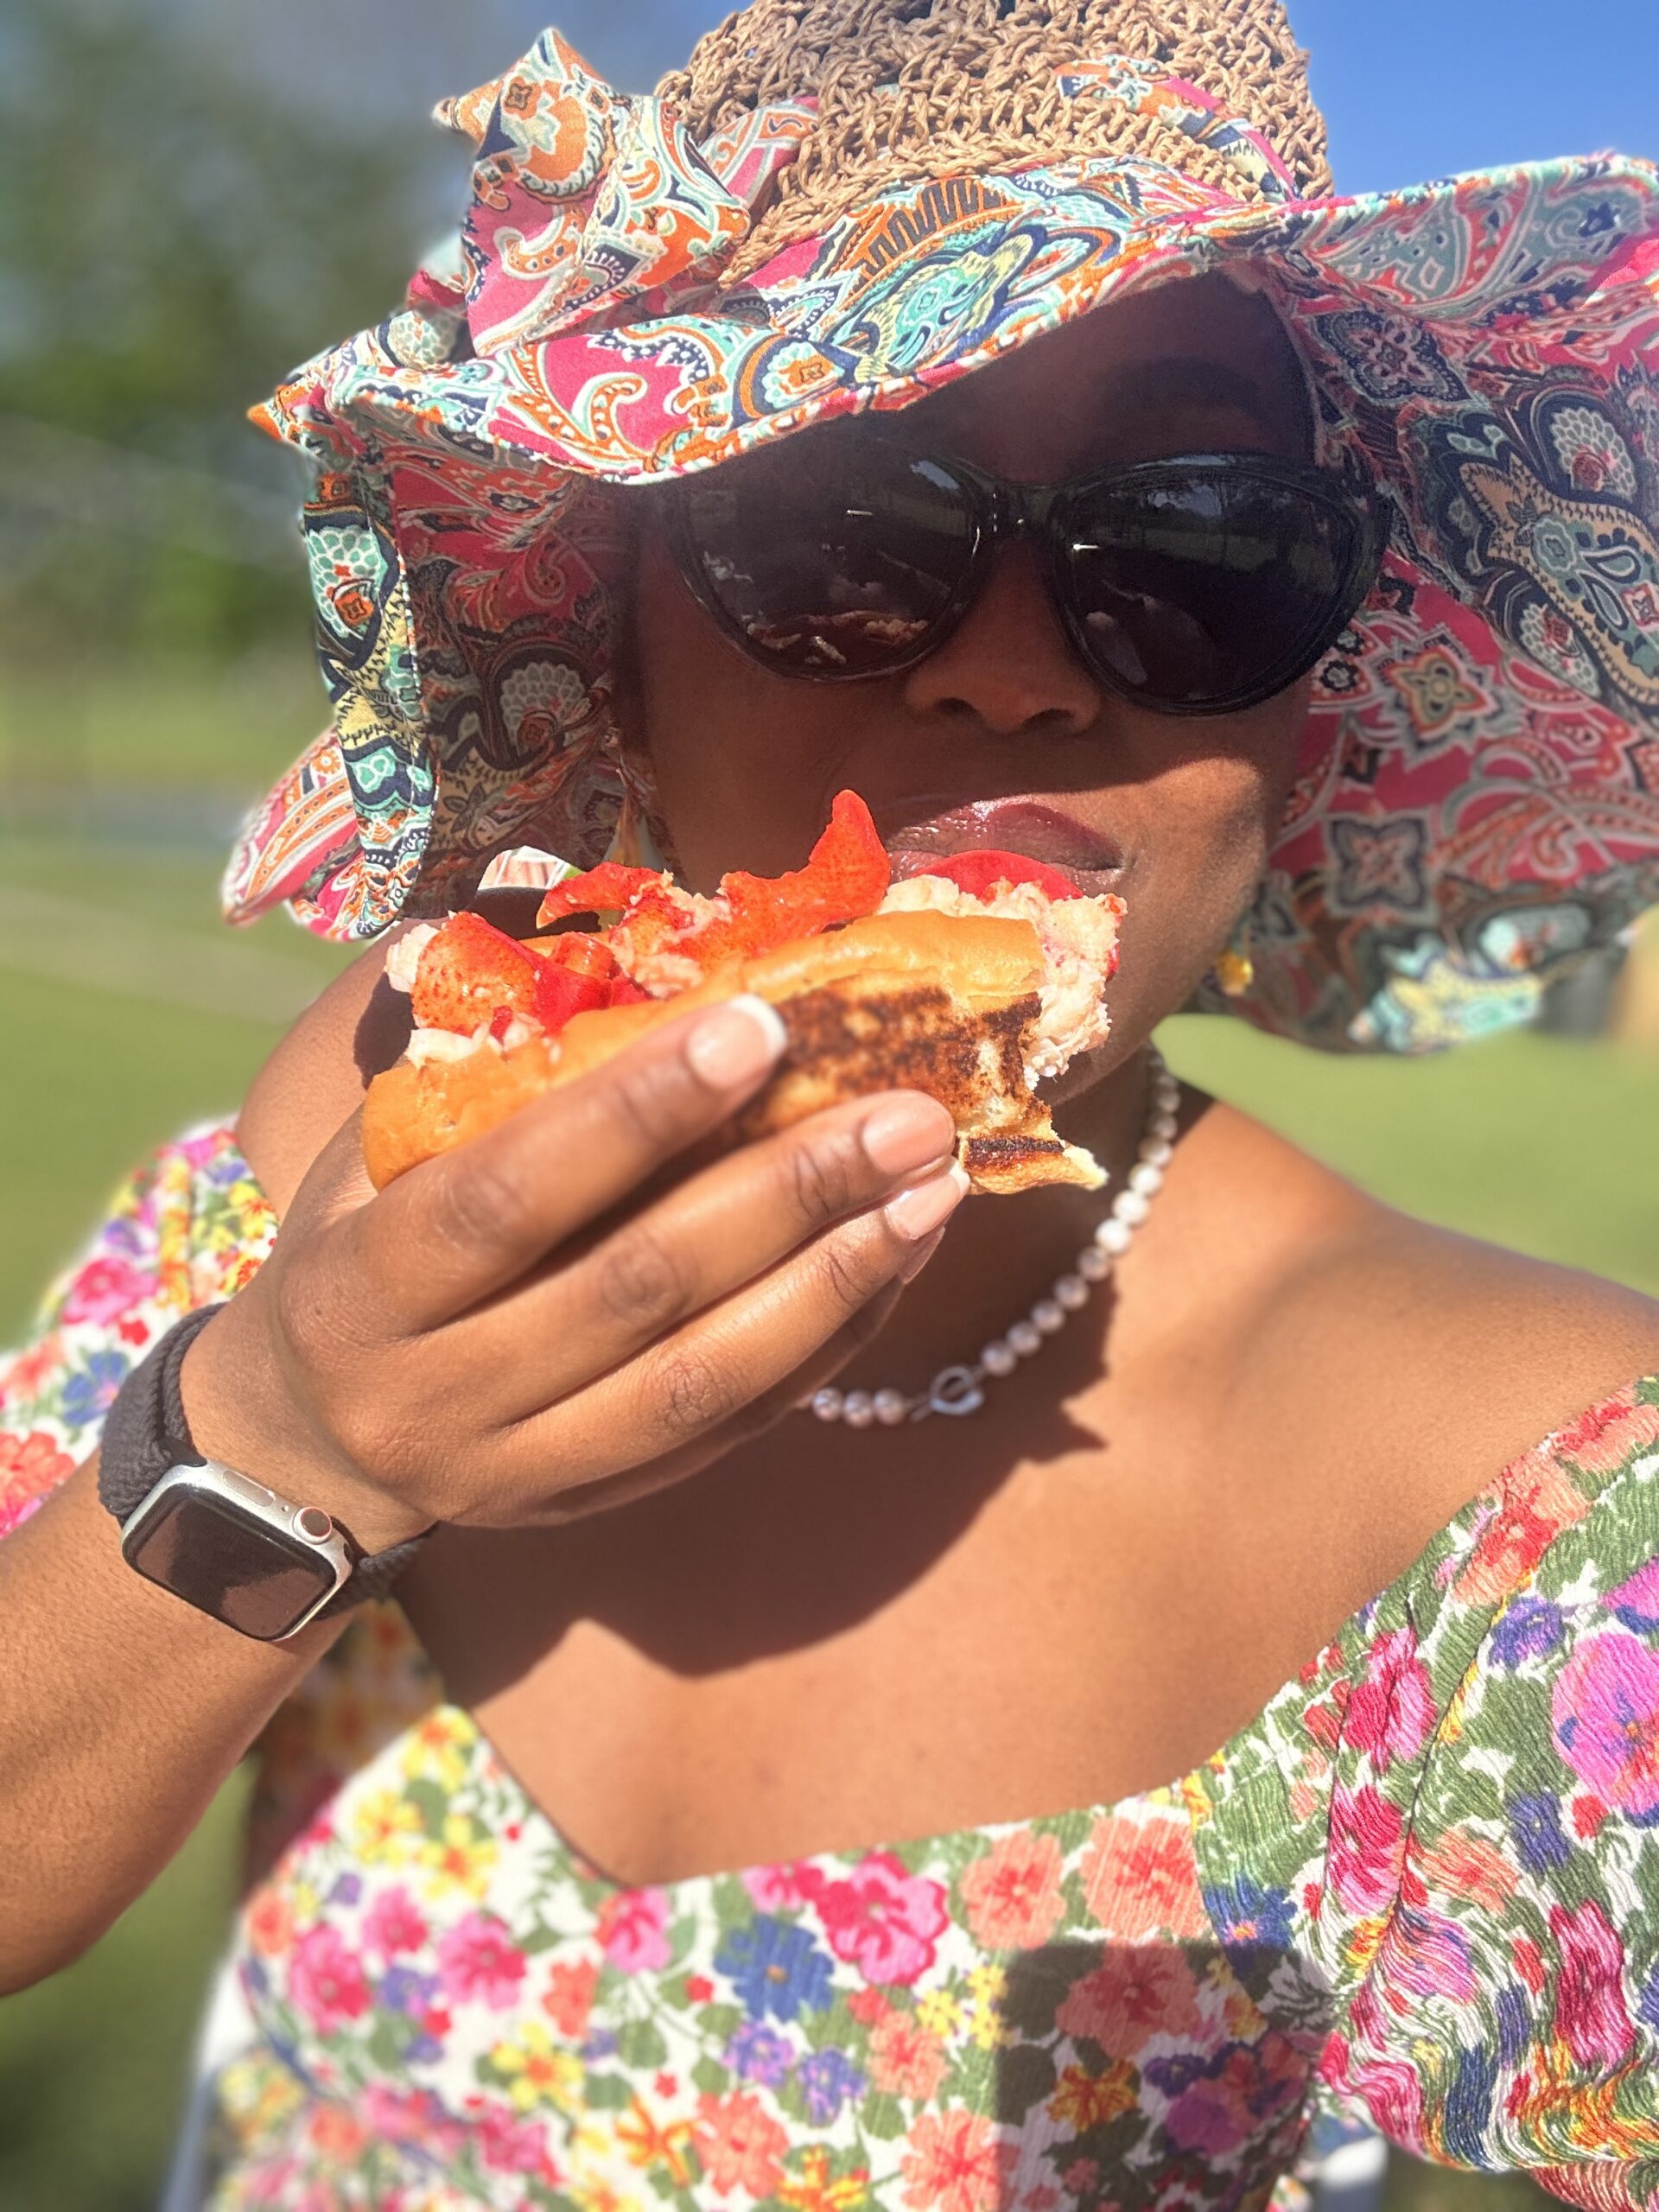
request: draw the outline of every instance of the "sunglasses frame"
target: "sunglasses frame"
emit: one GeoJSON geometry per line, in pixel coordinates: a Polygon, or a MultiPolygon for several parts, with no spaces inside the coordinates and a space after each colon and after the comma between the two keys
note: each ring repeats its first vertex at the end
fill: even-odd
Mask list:
{"type": "Polygon", "coordinates": [[[1374,487],[1298,460],[1254,451],[1205,450],[1092,469],[1058,484],[1032,484],[1007,480],[954,455],[921,452],[895,439],[871,435],[864,443],[907,468],[925,461],[951,473],[966,493],[973,537],[959,578],[921,639],[880,668],[850,671],[784,668],[756,649],[741,621],[726,609],[703,572],[694,518],[695,504],[712,470],[666,486],[670,549],[692,595],[747,661],[789,681],[836,684],[874,681],[904,673],[939,648],[964,619],[982,585],[988,559],[999,543],[1022,539],[1036,543],[1051,594],[1069,641],[1096,682],[1114,696],[1144,710],[1185,719],[1243,712],[1277,695],[1313,667],[1370,594],[1387,545],[1387,527],[1374,487]],[[1066,512],[1095,490],[1155,484],[1196,470],[1288,489],[1308,498],[1344,531],[1348,546],[1339,587],[1325,601],[1294,644],[1255,683],[1213,700],[1169,702],[1149,697],[1100,662],[1092,649],[1063,545],[1066,512]]]}

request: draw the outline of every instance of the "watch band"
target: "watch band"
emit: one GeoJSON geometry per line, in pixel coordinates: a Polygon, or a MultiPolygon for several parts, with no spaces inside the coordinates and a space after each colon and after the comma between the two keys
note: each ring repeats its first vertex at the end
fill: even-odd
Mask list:
{"type": "MultiPolygon", "coordinates": [[[[219,1303],[194,1310],[170,1328],[126,1378],[107,1411],[100,1450],[99,1492],[101,1503],[118,1521],[126,1521],[171,1467],[203,1458],[191,1434],[182,1400],[180,1376],[184,1357],[195,1336],[222,1309],[219,1303]]],[[[371,1556],[357,1557],[351,1577],[320,1611],[318,1618],[329,1618],[367,1600],[385,1597],[427,1541],[424,1533],[371,1556]]]]}

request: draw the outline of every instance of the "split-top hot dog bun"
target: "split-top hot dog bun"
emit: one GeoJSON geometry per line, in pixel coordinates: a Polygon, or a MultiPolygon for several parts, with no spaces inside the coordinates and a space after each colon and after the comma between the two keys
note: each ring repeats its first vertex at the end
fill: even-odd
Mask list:
{"type": "MultiPolygon", "coordinates": [[[[625,905],[631,871],[592,871],[594,895],[621,909],[621,922],[600,936],[512,941],[470,914],[406,938],[388,960],[391,980],[412,992],[417,1026],[406,1058],[371,1083],[362,1117],[365,1162],[377,1188],[426,1159],[481,1134],[537,1096],[594,1070],[658,1023],[746,991],[777,1007],[790,1039],[776,1074],[729,1127],[734,1142],[781,1129],[829,1104],[891,1087],[918,1088],[944,1103],[958,1128],[957,1154],[976,1191],[1006,1193],[1056,1182],[1098,1187],[1104,1175],[1089,1154],[1057,1135],[1034,1085],[1107,1035],[1103,987],[1114,970],[1121,900],[1081,897],[1056,873],[1007,855],[963,855],[962,881],[941,873],[888,885],[881,854],[881,882],[837,887],[837,897],[862,899],[879,910],[734,957],[739,923],[758,935],[786,927],[789,908],[753,918],[762,901],[705,900],[652,907],[656,875],[625,905]],[[622,961],[654,981],[658,995],[645,995],[622,961]],[[710,972],[697,975],[700,942],[714,955],[710,972]],[[655,920],[670,912],[676,925],[666,933],[655,920]]],[[[810,930],[826,903],[810,867],[780,885],[808,886],[810,930]]],[[[568,886],[547,905],[572,910],[568,886]]],[[[843,829],[852,812],[836,801],[843,829]]]]}

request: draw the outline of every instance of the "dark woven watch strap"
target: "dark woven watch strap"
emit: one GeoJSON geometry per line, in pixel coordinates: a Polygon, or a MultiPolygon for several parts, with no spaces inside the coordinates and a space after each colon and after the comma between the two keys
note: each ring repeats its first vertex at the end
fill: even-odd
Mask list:
{"type": "Polygon", "coordinates": [[[330,1618],[366,1601],[389,1597],[396,1582],[422,1550],[431,1531],[427,1531],[375,1554],[358,1557],[351,1577],[320,1611],[319,1618],[330,1618]]]}
{"type": "Polygon", "coordinates": [[[190,1343],[222,1308],[217,1304],[192,1312],[165,1333],[125,1380],[108,1411],[102,1436],[99,1482],[100,1501],[117,1518],[125,1521],[171,1466],[200,1458],[191,1437],[182,1402],[179,1373],[190,1343]]]}
{"type": "MultiPolygon", "coordinates": [[[[192,1438],[182,1400],[180,1371],[192,1340],[222,1308],[216,1304],[194,1311],[173,1325],[126,1378],[107,1413],[101,1445],[99,1481],[99,1500],[114,1516],[124,1522],[172,1466],[200,1461],[202,1456],[192,1438]]],[[[358,1556],[351,1577],[321,1611],[327,1618],[369,1599],[385,1597],[427,1541],[423,1534],[372,1556],[358,1556]]]]}

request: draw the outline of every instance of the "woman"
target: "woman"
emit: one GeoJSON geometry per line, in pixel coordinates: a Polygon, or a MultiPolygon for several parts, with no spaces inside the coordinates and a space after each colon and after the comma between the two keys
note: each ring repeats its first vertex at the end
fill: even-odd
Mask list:
{"type": "MultiPolygon", "coordinates": [[[[1326,199],[1321,128],[1276,4],[755,4],[648,102],[618,100],[556,38],[449,114],[480,146],[457,270],[423,270],[402,315],[302,372],[268,413],[321,467],[308,519],[337,723],[256,823],[232,873],[238,912],[280,899],[342,938],[467,902],[564,860],[664,851],[690,885],[798,865],[838,787],[862,792],[894,853],[1014,845],[1128,901],[1110,1046],[1065,1079],[1060,1126],[1110,1167],[1112,1206],[1067,1188],[962,1207],[941,1109],[891,1092],[708,1163],[691,1149],[764,1080],[776,1043],[741,1004],[662,1033],[375,1198],[350,1117],[403,1037],[373,950],[278,1049],[238,1121],[161,1156],[11,1379],[16,1531],[0,1553],[6,1986],[73,1957],[157,1871],[262,1730],[264,1791],[216,2078],[214,2204],[1030,2208],[1288,2202],[1309,2115],[1334,2101],[1419,2155],[1527,2172],[1580,2205],[1646,2205],[1659,2177],[1657,1306],[1616,1287],[1435,1232],[1381,1208],[1248,1120],[1159,1076],[1150,1033],[1193,996],[1323,1045],[1420,1048],[1526,1012],[1544,975],[1659,896],[1655,747],[1659,193],[1651,169],[1609,156],[1359,204],[1326,199]],[[128,1571],[96,1491],[96,1414],[137,1355],[220,1300],[195,1335],[165,1338],[181,1394],[157,1432],[333,1516],[366,1554],[422,1540],[386,1608],[252,1642],[128,1571]],[[938,1395],[977,1410],[899,1423],[843,1416],[965,1363],[938,1395]],[[832,628],[861,681],[804,681],[801,639],[832,628]]],[[[147,1364],[105,1455],[133,1462],[147,1364]]]]}

